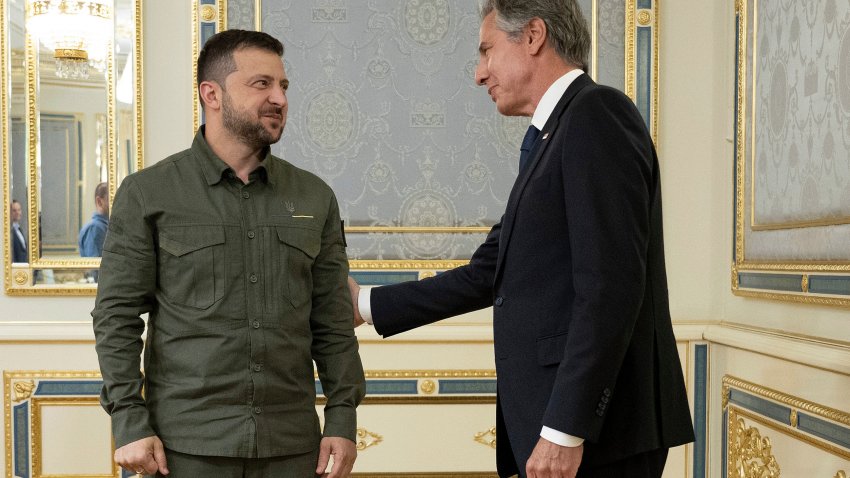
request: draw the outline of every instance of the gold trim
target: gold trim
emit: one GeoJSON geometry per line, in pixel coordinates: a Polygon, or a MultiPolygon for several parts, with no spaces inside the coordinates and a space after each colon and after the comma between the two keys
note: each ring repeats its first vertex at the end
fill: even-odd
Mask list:
{"type": "Polygon", "coordinates": [[[228,0],[217,0],[218,8],[218,32],[220,32],[228,29],[227,11],[228,5],[228,0]]]}
{"type": "Polygon", "coordinates": [[[262,31],[262,0],[254,0],[255,8],[255,30],[262,31]]]}
{"type": "Polygon", "coordinates": [[[15,393],[13,401],[18,402],[25,400],[30,398],[35,387],[35,383],[33,379],[18,381],[14,383],[13,389],[15,393]]]}
{"type": "MultiPolygon", "coordinates": [[[[100,407],[99,399],[96,397],[81,397],[59,398],[48,397],[50,398],[34,398],[30,399],[31,407],[30,417],[31,421],[31,459],[33,474],[34,477],[48,477],[57,475],[44,475],[42,471],[42,438],[41,434],[42,428],[41,413],[44,406],[89,406],[100,407]]],[[[117,463],[111,458],[115,448],[111,448],[109,453],[112,470],[111,474],[87,474],[87,478],[113,478],[119,474],[119,469],[117,463]]]]}
{"type": "Polygon", "coordinates": [[[634,103],[636,100],[635,69],[636,47],[635,14],[636,0],[626,0],[625,5],[625,63],[624,67],[625,75],[625,93],[634,103]]]}
{"type": "Polygon", "coordinates": [[[850,414],[833,408],[824,406],[766,387],[742,380],[733,376],[725,375],[723,378],[724,387],[732,387],[749,392],[782,404],[795,408],[800,411],[804,411],[846,426],[850,426],[850,414]]]}
{"type": "Polygon", "coordinates": [[[637,23],[641,26],[650,26],[653,18],[652,11],[647,9],[640,9],[637,13],[637,23]]]}
{"type": "Polygon", "coordinates": [[[742,478],[780,478],[780,468],[773,454],[770,439],[766,436],[762,437],[760,432],[756,427],[747,426],[743,418],[738,417],[735,409],[729,411],[727,427],[728,438],[727,445],[727,475],[733,474],[742,478]]]}
{"type": "Polygon", "coordinates": [[[845,471],[841,470],[839,470],[834,476],[833,478],[847,478],[845,471]]]}
{"type": "Polygon", "coordinates": [[[474,442],[488,446],[493,449],[496,449],[497,444],[496,427],[491,427],[490,429],[480,432],[476,433],[473,438],[474,442]]]}
{"type": "Polygon", "coordinates": [[[29,279],[29,275],[26,271],[19,270],[14,273],[14,281],[17,286],[22,286],[27,284],[29,279]]]}
{"type": "Polygon", "coordinates": [[[349,266],[351,270],[448,270],[468,264],[469,260],[366,260],[349,260],[349,266]]]}
{"type": "Polygon", "coordinates": [[[798,424],[798,414],[797,410],[792,409],[790,413],[789,420],[790,426],[794,428],[797,428],[798,424]]]}
{"type": "MultiPolygon", "coordinates": [[[[8,22],[6,6],[6,2],[0,2],[0,51],[3,56],[2,66],[0,74],[0,81],[3,85],[0,89],[0,130],[3,138],[11,138],[9,127],[9,98],[10,92],[5,90],[11,87],[9,79],[11,68],[6,68],[7,63],[11,63],[11,53],[8,46],[6,26],[8,22]]],[[[2,195],[3,199],[1,217],[5,228],[10,222],[11,187],[10,182],[10,141],[4,139],[0,148],[2,152],[0,159],[2,174],[2,195]]],[[[11,245],[9,240],[3,240],[2,254],[4,275],[4,288],[7,293],[13,287],[11,281],[11,245]]],[[[10,460],[7,456],[6,463],[8,464],[10,460]]],[[[6,475],[12,475],[10,471],[6,475]]]]}
{"type": "Polygon", "coordinates": [[[365,428],[359,426],[356,430],[356,449],[359,451],[363,451],[370,447],[379,445],[383,440],[383,436],[369,431],[365,428]]]}
{"type": "Polygon", "coordinates": [[[190,96],[193,100],[193,132],[197,131],[199,127],[201,103],[198,97],[197,82],[197,61],[200,51],[200,15],[199,17],[200,0],[192,0],[192,58],[189,59],[192,66],[192,82],[190,86],[191,92],[190,96]]]}
{"type": "Polygon", "coordinates": [[[214,6],[209,4],[201,5],[200,19],[204,22],[211,22],[216,20],[218,15],[218,11],[214,6]]]}
{"type": "Polygon", "coordinates": [[[801,284],[801,289],[804,293],[808,293],[809,291],[809,276],[808,274],[804,274],[802,275],[801,284]]]}
{"type": "MultiPolygon", "coordinates": [[[[360,406],[369,405],[384,405],[388,404],[399,405],[427,404],[430,405],[462,405],[485,404],[496,404],[496,396],[468,395],[470,396],[404,396],[384,397],[380,396],[376,397],[367,395],[362,401],[360,406]]],[[[318,397],[316,403],[321,404],[327,403],[325,397],[318,397]]]]}
{"type": "Polygon", "coordinates": [[[598,0],[592,0],[591,9],[591,69],[590,73],[591,77],[594,81],[598,81],[598,20],[598,0]]]}
{"type": "Polygon", "coordinates": [[[445,227],[441,226],[433,227],[405,226],[349,226],[345,228],[345,232],[354,234],[367,233],[374,233],[421,234],[453,234],[464,233],[468,234],[477,233],[488,233],[492,227],[445,227]]]}
{"type": "Polygon", "coordinates": [[[419,387],[420,391],[425,394],[432,394],[436,389],[436,385],[434,381],[426,379],[420,382],[419,387]]]}
{"type": "Polygon", "coordinates": [[[364,372],[367,379],[372,378],[390,379],[395,378],[496,378],[496,370],[369,370],[364,372]]]}
{"type": "Polygon", "coordinates": [[[782,434],[804,443],[817,449],[839,457],[843,459],[850,460],[850,452],[841,447],[826,443],[796,429],[788,427],[739,407],[732,405],[729,410],[730,417],[739,415],[768,427],[782,434]]]}

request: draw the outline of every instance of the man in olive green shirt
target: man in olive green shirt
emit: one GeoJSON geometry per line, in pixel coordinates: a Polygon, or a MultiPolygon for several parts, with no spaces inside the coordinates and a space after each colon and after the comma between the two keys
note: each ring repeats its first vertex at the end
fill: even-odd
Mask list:
{"type": "Polygon", "coordinates": [[[97,300],[93,315],[97,351],[104,382],[101,402],[112,418],[116,463],[135,473],[193,477],[303,477],[324,472],[331,456],[335,457],[329,477],[348,477],[355,458],[355,410],[365,392],[364,376],[351,321],[352,307],[346,283],[348,269],[337,202],[330,188],[317,177],[271,155],[269,145],[279,141],[286,121],[288,80],[283,69],[281,43],[265,33],[231,30],[210,37],[198,59],[198,87],[206,119],[190,148],[126,178],[117,192],[103,254],[97,300]],[[323,432],[315,410],[314,360],[326,399],[323,432]],[[148,315],[143,377],[140,370],[144,313],[148,315]]]}

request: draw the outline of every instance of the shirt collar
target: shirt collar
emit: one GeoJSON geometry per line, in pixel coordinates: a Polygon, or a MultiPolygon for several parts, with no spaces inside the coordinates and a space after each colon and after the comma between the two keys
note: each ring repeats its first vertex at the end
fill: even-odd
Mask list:
{"type": "MultiPolygon", "coordinates": [[[[201,125],[194,138],[192,148],[202,167],[203,173],[207,182],[211,186],[217,184],[230,173],[232,173],[230,166],[214,153],[205,139],[205,125],[201,125]]],[[[274,162],[271,154],[270,147],[266,147],[259,167],[250,174],[256,179],[273,184],[272,175],[269,170],[273,168],[274,162]]]]}
{"type": "Polygon", "coordinates": [[[555,81],[547,90],[539,102],[534,112],[531,123],[539,130],[542,130],[554,109],[566,90],[574,80],[585,72],[580,69],[575,69],[570,71],[555,81]]]}

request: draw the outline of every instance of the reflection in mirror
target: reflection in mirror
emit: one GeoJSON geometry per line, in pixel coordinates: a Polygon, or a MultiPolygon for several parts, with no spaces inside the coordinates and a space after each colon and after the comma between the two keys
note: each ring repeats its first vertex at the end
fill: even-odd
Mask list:
{"type": "MultiPolygon", "coordinates": [[[[136,0],[1,0],[4,13],[4,26],[8,32],[3,64],[7,81],[2,83],[3,95],[9,98],[4,116],[8,128],[7,175],[6,201],[16,200],[21,210],[17,221],[26,251],[22,256],[9,250],[6,280],[7,293],[93,293],[111,197],[123,178],[141,167],[141,127],[139,39],[141,7],[136,0]],[[107,26],[99,37],[83,40],[77,38],[97,30],[98,22],[107,26]]],[[[9,203],[7,212],[10,224],[17,216],[9,203]]],[[[6,227],[8,235],[16,232],[11,224],[6,227]]]]}

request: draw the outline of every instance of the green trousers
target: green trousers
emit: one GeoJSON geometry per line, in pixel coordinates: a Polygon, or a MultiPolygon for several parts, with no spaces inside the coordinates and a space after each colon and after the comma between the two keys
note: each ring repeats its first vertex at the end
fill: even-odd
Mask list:
{"type": "MultiPolygon", "coordinates": [[[[170,473],[166,478],[192,478],[205,477],[228,478],[306,478],[315,477],[315,471],[318,461],[318,450],[300,455],[296,455],[266,458],[236,458],[192,455],[180,453],[165,449],[167,463],[170,473]]],[[[155,477],[160,478],[165,476],[157,473],[155,477]]]]}

